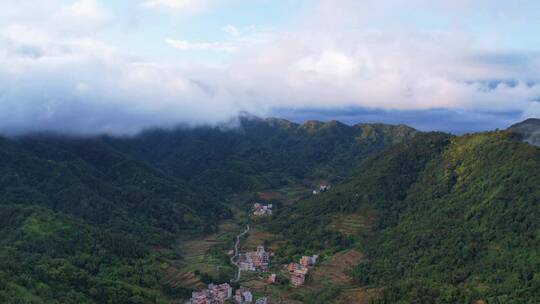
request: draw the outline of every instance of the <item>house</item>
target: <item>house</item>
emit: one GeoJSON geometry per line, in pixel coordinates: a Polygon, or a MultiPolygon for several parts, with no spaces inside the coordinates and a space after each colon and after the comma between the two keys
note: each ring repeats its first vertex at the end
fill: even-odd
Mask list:
{"type": "Polygon", "coordinates": [[[268,277],[267,281],[269,284],[273,284],[276,283],[276,279],[277,277],[275,273],[273,273],[268,277]]]}
{"type": "Polygon", "coordinates": [[[329,185],[320,185],[318,189],[319,190],[314,190],[312,191],[313,195],[317,195],[321,193],[325,192],[331,189],[331,186],[329,185]]]}
{"type": "Polygon", "coordinates": [[[253,297],[250,291],[246,289],[243,287],[240,288],[236,290],[234,299],[236,303],[241,304],[248,303],[252,303],[253,301],[253,297]]]}
{"type": "Polygon", "coordinates": [[[297,287],[303,285],[305,282],[305,273],[299,272],[293,272],[291,275],[290,281],[293,286],[297,287]]]}
{"type": "Polygon", "coordinates": [[[308,273],[310,268],[315,264],[318,258],[318,255],[311,256],[302,256],[299,263],[291,263],[287,265],[287,270],[291,273],[290,281],[293,286],[297,287],[303,285],[305,282],[305,278],[308,273]]]}
{"type": "Polygon", "coordinates": [[[268,299],[265,297],[261,298],[260,298],[254,303],[257,304],[266,304],[268,303],[268,299]]]}
{"type": "Polygon", "coordinates": [[[191,299],[189,303],[192,304],[206,304],[210,303],[212,298],[207,289],[206,291],[198,292],[193,292],[192,295],[191,299]]]}
{"type": "Polygon", "coordinates": [[[273,204],[264,205],[257,203],[256,202],[253,206],[253,214],[256,216],[268,216],[272,215],[273,204]]]}
{"type": "Polygon", "coordinates": [[[231,299],[232,295],[232,288],[229,284],[226,283],[218,285],[213,284],[209,284],[207,289],[199,292],[193,292],[191,299],[189,303],[194,304],[224,304],[226,300],[231,299]]]}
{"type": "Polygon", "coordinates": [[[240,266],[241,271],[256,271],[256,269],[253,263],[254,262],[249,261],[245,260],[247,261],[241,261],[239,264],[239,268],[240,266]]]}
{"type": "Polygon", "coordinates": [[[309,267],[313,266],[316,262],[318,258],[318,255],[315,255],[311,256],[302,256],[302,258],[300,260],[300,264],[304,266],[305,267],[309,267]]]}
{"type": "Polygon", "coordinates": [[[311,257],[309,256],[302,256],[300,260],[300,264],[305,267],[308,267],[312,265],[311,257]]]}
{"type": "Polygon", "coordinates": [[[226,283],[218,285],[210,284],[208,288],[213,295],[215,301],[220,304],[225,302],[225,300],[230,299],[232,296],[232,287],[227,283],[226,283]]]}
{"type": "Polygon", "coordinates": [[[307,275],[309,269],[303,265],[298,263],[292,263],[288,264],[287,269],[290,273],[291,274],[290,281],[292,285],[296,287],[304,284],[305,280],[305,276],[307,275]]]}
{"type": "Polygon", "coordinates": [[[307,273],[308,269],[308,268],[303,266],[302,264],[296,263],[290,263],[289,265],[288,263],[287,270],[291,273],[296,273],[294,272],[303,273],[307,273]]]}
{"type": "Polygon", "coordinates": [[[295,263],[289,263],[287,266],[287,270],[292,273],[293,272],[297,269],[298,266],[297,265],[299,264],[295,263]]]}
{"type": "Polygon", "coordinates": [[[267,271],[269,266],[272,253],[265,251],[264,246],[258,246],[255,252],[248,252],[240,255],[239,261],[240,269],[244,271],[263,271],[261,272],[267,271]]]}
{"type": "Polygon", "coordinates": [[[319,188],[320,192],[325,192],[331,189],[331,186],[329,185],[320,185],[319,188]]]}

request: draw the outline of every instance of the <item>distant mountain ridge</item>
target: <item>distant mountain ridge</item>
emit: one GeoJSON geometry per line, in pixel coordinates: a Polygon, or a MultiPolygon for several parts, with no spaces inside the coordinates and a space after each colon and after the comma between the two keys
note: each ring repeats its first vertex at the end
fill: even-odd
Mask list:
{"type": "Polygon", "coordinates": [[[516,133],[521,135],[523,140],[535,145],[540,146],[540,119],[533,118],[529,118],[519,123],[513,125],[507,129],[511,132],[516,133]]]}
{"type": "Polygon", "coordinates": [[[334,121],[327,122],[309,121],[303,124],[297,124],[281,119],[272,118],[266,119],[250,116],[240,116],[237,128],[202,127],[189,129],[181,128],[170,130],[150,130],[130,138],[103,138],[107,143],[116,149],[163,170],[169,174],[187,181],[206,184],[216,189],[227,192],[279,186],[291,178],[298,180],[308,178],[344,178],[351,168],[350,164],[358,161],[370,154],[381,150],[388,146],[414,136],[418,131],[404,125],[362,124],[350,126],[334,121]]]}

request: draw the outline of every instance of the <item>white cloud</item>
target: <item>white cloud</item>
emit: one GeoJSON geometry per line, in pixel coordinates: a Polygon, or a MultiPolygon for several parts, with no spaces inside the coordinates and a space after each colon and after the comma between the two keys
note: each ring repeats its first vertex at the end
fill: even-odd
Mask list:
{"type": "Polygon", "coordinates": [[[183,40],[167,39],[164,41],[169,45],[177,49],[185,51],[192,50],[206,50],[228,52],[232,52],[236,51],[236,47],[233,44],[225,42],[191,42],[183,40]]]}
{"type": "Polygon", "coordinates": [[[353,77],[358,71],[358,62],[351,57],[338,51],[332,50],[325,50],[314,56],[308,56],[300,59],[294,66],[301,72],[305,72],[314,75],[320,75],[326,77],[337,77],[341,78],[346,77],[353,77]]]}
{"type": "Polygon", "coordinates": [[[444,108],[489,111],[522,111],[527,108],[532,100],[540,96],[540,75],[537,69],[540,53],[486,50],[476,45],[475,40],[459,33],[441,32],[389,32],[327,31],[310,29],[278,36],[233,65],[228,74],[232,76],[225,80],[228,87],[232,88],[236,99],[252,108],[267,109],[278,107],[332,107],[355,106],[391,109],[419,109],[444,108]]]}
{"type": "Polygon", "coordinates": [[[97,0],[80,0],[61,9],[58,17],[64,19],[63,21],[65,23],[68,18],[67,22],[82,22],[80,21],[95,23],[99,23],[103,22],[106,18],[106,14],[98,4],[97,0]]]}
{"type": "Polygon", "coordinates": [[[224,31],[231,34],[232,38],[224,41],[204,42],[195,42],[183,40],[169,38],[164,40],[166,44],[179,50],[186,51],[191,51],[195,50],[204,51],[229,52],[245,51],[260,45],[269,40],[271,31],[270,29],[260,28],[252,26],[246,27],[241,30],[233,25],[227,25],[221,28],[224,31]]]}
{"type": "Polygon", "coordinates": [[[37,44],[38,45],[43,45],[51,42],[52,38],[50,34],[45,30],[34,27],[30,27],[26,25],[22,24],[13,24],[2,29],[0,29],[0,34],[11,41],[29,45],[37,44]]]}
{"type": "Polygon", "coordinates": [[[222,30],[227,33],[234,37],[238,37],[240,36],[240,32],[238,28],[234,26],[229,24],[222,27],[222,30]]]}
{"type": "MultiPolygon", "coordinates": [[[[0,29],[0,130],[30,131],[48,130],[90,133],[99,132],[128,133],[156,125],[167,126],[182,122],[197,124],[222,121],[244,109],[259,115],[278,107],[293,108],[318,107],[331,108],[353,106],[406,110],[441,108],[476,111],[513,111],[527,113],[538,113],[538,106],[530,101],[540,97],[540,53],[535,51],[511,50],[487,44],[484,39],[460,28],[438,29],[375,27],[364,3],[349,1],[321,1],[320,5],[306,13],[306,21],[279,33],[262,28],[227,25],[221,29],[230,35],[222,41],[198,42],[169,38],[164,43],[179,50],[197,51],[226,52],[234,55],[227,65],[212,69],[203,64],[156,64],[150,60],[134,59],[125,53],[136,54],[136,50],[124,50],[113,47],[96,38],[95,29],[103,29],[111,17],[96,1],[82,0],[68,6],[40,7],[41,14],[32,13],[30,17],[12,19],[0,29]],[[52,16],[64,15],[63,24],[55,23],[45,11],[52,16]],[[41,21],[33,17],[42,15],[41,21]]],[[[146,1],[147,7],[183,10],[201,9],[209,2],[203,1],[190,7],[191,1],[146,1]]],[[[367,1],[373,14],[380,17],[389,1],[367,1]]],[[[406,10],[409,3],[417,4],[423,0],[393,2],[400,9],[406,10]]],[[[457,4],[444,9],[459,10],[457,4]]],[[[17,10],[13,14],[18,17],[24,12],[17,10]]],[[[180,58],[186,53],[178,52],[180,58]]]]}
{"type": "Polygon", "coordinates": [[[208,5],[208,0],[147,0],[142,3],[142,6],[149,8],[158,9],[163,9],[170,10],[178,12],[191,12],[200,11],[206,9],[208,5]]]}
{"type": "Polygon", "coordinates": [[[199,67],[194,71],[186,67],[171,65],[161,65],[133,59],[100,40],[86,36],[71,36],[26,24],[12,26],[0,31],[0,132],[52,131],[91,134],[103,132],[118,134],[138,132],[141,128],[156,126],[171,126],[181,122],[195,124],[222,121],[234,115],[238,107],[221,98],[219,94],[211,94],[192,78],[197,74],[212,75],[212,72],[199,67]]]}

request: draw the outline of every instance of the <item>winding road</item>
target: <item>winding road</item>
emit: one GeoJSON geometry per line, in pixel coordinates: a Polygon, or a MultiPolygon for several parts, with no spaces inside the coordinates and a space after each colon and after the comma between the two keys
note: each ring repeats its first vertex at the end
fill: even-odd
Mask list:
{"type": "Polygon", "coordinates": [[[234,260],[239,256],[239,252],[238,246],[239,248],[240,238],[242,237],[249,232],[250,228],[249,224],[248,224],[243,232],[237,235],[235,244],[234,255],[230,258],[230,262],[237,267],[237,271],[236,278],[230,281],[233,282],[237,282],[240,280],[241,274],[241,270],[239,264],[234,260]]]}

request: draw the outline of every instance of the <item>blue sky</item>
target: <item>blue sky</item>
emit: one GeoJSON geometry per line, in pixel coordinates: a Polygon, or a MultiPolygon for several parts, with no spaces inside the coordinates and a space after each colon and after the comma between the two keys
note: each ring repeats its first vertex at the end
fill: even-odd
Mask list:
{"type": "Polygon", "coordinates": [[[281,30],[293,25],[298,13],[305,5],[305,1],[224,1],[211,8],[205,5],[201,8],[189,9],[189,5],[175,9],[164,4],[149,9],[144,6],[145,1],[140,1],[138,5],[134,5],[133,1],[110,1],[102,4],[108,11],[127,19],[121,20],[118,29],[102,32],[102,38],[112,45],[122,48],[131,49],[136,56],[141,56],[148,60],[168,63],[186,60],[200,60],[204,62],[220,63],[230,59],[232,54],[228,52],[221,52],[217,54],[211,50],[188,50],[181,52],[163,43],[167,39],[176,39],[199,43],[226,42],[231,40],[231,33],[223,29],[227,27],[241,31],[256,26],[260,31],[281,30]]]}
{"type": "Polygon", "coordinates": [[[134,133],[144,128],[185,123],[193,125],[212,124],[228,120],[242,110],[262,116],[280,115],[297,121],[305,119],[341,119],[349,123],[368,122],[406,123],[424,130],[441,130],[459,133],[505,127],[518,120],[540,115],[540,36],[536,33],[540,26],[540,5],[538,1],[465,0],[439,1],[417,0],[282,0],[29,0],[21,2],[0,1],[0,105],[0,133],[47,131],[75,133],[134,133]]]}

